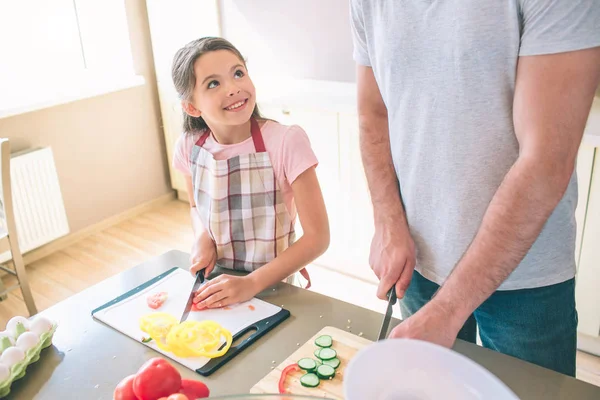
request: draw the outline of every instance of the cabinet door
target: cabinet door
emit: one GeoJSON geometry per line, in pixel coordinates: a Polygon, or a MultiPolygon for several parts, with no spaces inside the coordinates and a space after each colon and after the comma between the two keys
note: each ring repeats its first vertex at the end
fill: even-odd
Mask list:
{"type": "Polygon", "coordinates": [[[576,301],[579,317],[578,331],[597,338],[600,334],[600,289],[600,249],[598,245],[600,241],[600,161],[598,157],[598,149],[596,149],[591,176],[591,182],[589,188],[589,194],[580,250],[576,290],[576,301]]]}
{"type": "MultiPolygon", "coordinates": [[[[342,264],[332,250],[341,247],[335,245],[339,240],[343,222],[341,212],[341,207],[346,199],[341,195],[340,176],[339,142],[338,131],[338,113],[298,107],[288,107],[282,104],[260,103],[259,107],[263,115],[285,125],[298,125],[305,130],[309,138],[313,150],[319,162],[317,169],[317,174],[327,209],[331,233],[331,243],[330,248],[320,259],[314,262],[331,267],[342,264]]],[[[299,237],[302,233],[301,220],[296,224],[299,237]]]]}
{"type": "Polygon", "coordinates": [[[339,257],[344,262],[340,266],[344,272],[367,281],[377,283],[377,279],[369,267],[369,261],[370,245],[374,234],[373,211],[360,151],[359,141],[358,118],[357,114],[347,114],[343,113],[339,115],[340,137],[340,148],[341,194],[345,201],[340,204],[342,216],[338,234],[341,236],[336,239],[339,257]]]}
{"type": "Polygon", "coordinates": [[[155,68],[158,81],[170,82],[172,61],[176,51],[192,40],[207,36],[220,36],[219,9],[217,0],[179,0],[175,1],[153,0],[146,0],[155,68]]]}
{"type": "Polygon", "coordinates": [[[575,258],[578,265],[579,263],[580,253],[582,238],[587,210],[589,192],[591,180],[593,164],[594,160],[595,148],[591,146],[583,144],[579,149],[576,168],[578,181],[578,203],[576,211],[577,237],[576,235],[576,249],[575,258]]]}
{"type": "Polygon", "coordinates": [[[182,132],[182,112],[179,99],[172,83],[171,72],[172,61],[176,51],[192,40],[207,36],[220,36],[218,5],[217,0],[180,0],[172,2],[160,0],[146,0],[153,55],[157,81],[163,127],[172,188],[182,192],[187,190],[183,176],[180,172],[172,168],[172,158],[175,143],[182,132]]]}

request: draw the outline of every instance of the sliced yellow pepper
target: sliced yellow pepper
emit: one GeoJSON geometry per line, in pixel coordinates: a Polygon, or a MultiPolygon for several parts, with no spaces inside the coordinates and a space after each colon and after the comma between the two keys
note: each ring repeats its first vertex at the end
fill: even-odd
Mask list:
{"type": "Polygon", "coordinates": [[[139,322],[141,330],[149,334],[160,349],[171,352],[177,356],[182,357],[202,357],[215,358],[223,355],[230,349],[232,342],[232,333],[214,321],[188,321],[178,324],[176,319],[169,314],[159,312],[150,314],[142,317],[139,322]],[[225,346],[220,350],[218,350],[222,343],[223,337],[225,340],[225,346]]]}

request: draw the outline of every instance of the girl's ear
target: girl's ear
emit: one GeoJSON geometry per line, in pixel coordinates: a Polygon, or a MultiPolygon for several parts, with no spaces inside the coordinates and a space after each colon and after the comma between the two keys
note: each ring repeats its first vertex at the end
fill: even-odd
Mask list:
{"type": "Polygon", "coordinates": [[[182,107],[185,112],[189,115],[196,118],[201,116],[201,111],[194,107],[194,106],[191,102],[183,101],[182,102],[182,107]]]}

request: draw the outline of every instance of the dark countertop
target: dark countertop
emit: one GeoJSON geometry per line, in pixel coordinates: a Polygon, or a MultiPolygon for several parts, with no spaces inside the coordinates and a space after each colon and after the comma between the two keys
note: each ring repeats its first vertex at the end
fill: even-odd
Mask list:
{"type": "MultiPolygon", "coordinates": [[[[147,359],[162,355],[92,318],[91,310],[175,266],[185,268],[188,263],[188,254],[178,251],[171,251],[99,283],[40,313],[58,321],[59,325],[51,347],[43,350],[39,361],[28,367],[25,377],[13,383],[8,399],[86,399],[111,399],[114,388],[123,377],[134,373],[147,359]]],[[[270,372],[273,360],[278,364],[297,349],[297,343],[303,343],[326,325],[346,330],[348,318],[352,320],[353,333],[362,332],[367,339],[374,340],[381,324],[382,315],[366,309],[306,290],[281,283],[274,290],[269,289],[259,295],[260,299],[283,306],[291,312],[291,317],[248,348],[209,377],[203,377],[173,361],[184,378],[191,378],[204,381],[215,395],[247,393],[251,387],[270,372]],[[234,371],[236,379],[229,379],[234,371]]],[[[522,399],[600,399],[600,388],[534,365],[466,342],[458,341],[453,348],[486,368],[502,380],[522,399]]]]}

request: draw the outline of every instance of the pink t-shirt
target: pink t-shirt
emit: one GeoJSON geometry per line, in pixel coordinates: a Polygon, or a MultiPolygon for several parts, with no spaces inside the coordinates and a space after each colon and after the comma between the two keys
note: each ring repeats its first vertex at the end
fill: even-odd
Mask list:
{"type": "MultiPolygon", "coordinates": [[[[293,221],[297,215],[291,185],[297,177],[310,168],[317,165],[318,161],[311,147],[309,139],[305,131],[297,125],[287,126],[267,119],[261,128],[262,135],[266,150],[270,157],[272,166],[287,208],[293,221]]],[[[240,143],[229,145],[220,144],[215,139],[211,134],[202,147],[212,154],[216,160],[228,159],[243,154],[253,153],[256,151],[251,137],[240,143]]],[[[187,176],[192,174],[192,165],[190,159],[193,147],[199,138],[201,133],[189,134],[184,133],[178,139],[174,151],[173,166],[187,176]]]]}

